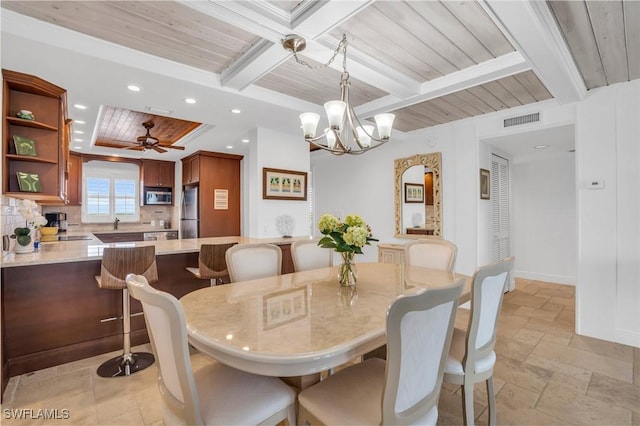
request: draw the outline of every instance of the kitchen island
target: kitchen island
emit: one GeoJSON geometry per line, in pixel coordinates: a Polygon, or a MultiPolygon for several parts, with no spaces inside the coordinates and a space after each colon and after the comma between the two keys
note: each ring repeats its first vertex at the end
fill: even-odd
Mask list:
{"type": "MultiPolygon", "coordinates": [[[[1,271],[2,335],[2,391],[9,377],[117,350],[122,348],[121,292],[99,289],[94,277],[99,274],[104,247],[140,246],[155,245],[159,280],[154,286],[179,298],[192,291],[208,286],[210,281],[195,278],[185,267],[197,266],[200,244],[252,243],[263,242],[278,244],[283,251],[283,273],[291,272],[290,243],[309,237],[259,239],[243,237],[223,237],[177,240],[145,241],[122,243],[103,243],[90,234],[90,240],[64,241],[43,243],[38,251],[28,254],[5,253],[0,264],[1,271]]],[[[131,341],[134,346],[149,342],[143,317],[135,314],[142,311],[139,301],[131,300],[131,341]]]]}

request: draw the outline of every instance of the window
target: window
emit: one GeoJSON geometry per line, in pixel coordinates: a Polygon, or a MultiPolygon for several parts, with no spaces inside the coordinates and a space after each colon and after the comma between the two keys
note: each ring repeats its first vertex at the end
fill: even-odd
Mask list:
{"type": "Polygon", "coordinates": [[[139,222],[139,167],[135,164],[99,161],[90,161],[83,166],[83,191],[82,222],[89,223],[112,222],[117,218],[123,222],[139,222]]]}

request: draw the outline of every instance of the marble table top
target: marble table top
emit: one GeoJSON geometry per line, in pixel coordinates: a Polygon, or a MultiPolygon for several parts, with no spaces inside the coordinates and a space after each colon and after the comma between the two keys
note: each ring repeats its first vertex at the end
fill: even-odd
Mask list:
{"type": "Polygon", "coordinates": [[[426,289],[453,285],[457,279],[466,279],[460,303],[470,299],[470,277],[448,272],[388,263],[357,263],[358,281],[355,290],[340,288],[337,279],[337,266],[206,288],[187,294],[180,300],[185,312],[190,343],[199,350],[233,367],[258,374],[276,376],[300,376],[315,373],[335,367],[385,344],[385,325],[387,309],[396,298],[426,289]]]}

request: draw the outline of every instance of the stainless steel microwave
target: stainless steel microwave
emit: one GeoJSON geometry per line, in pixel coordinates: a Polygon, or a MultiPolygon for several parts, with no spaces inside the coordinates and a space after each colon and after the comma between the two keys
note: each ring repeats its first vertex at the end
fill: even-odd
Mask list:
{"type": "Polygon", "coordinates": [[[144,189],[144,205],[168,205],[172,204],[172,191],[169,189],[152,189],[144,189]]]}

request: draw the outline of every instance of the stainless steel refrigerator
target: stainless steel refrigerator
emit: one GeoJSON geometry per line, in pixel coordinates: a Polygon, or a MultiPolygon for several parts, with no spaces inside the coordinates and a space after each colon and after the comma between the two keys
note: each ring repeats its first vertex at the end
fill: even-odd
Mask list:
{"type": "Polygon", "coordinates": [[[194,186],[184,186],[182,194],[181,219],[180,233],[182,239],[191,238],[199,238],[199,217],[198,194],[198,187],[194,186]]]}

